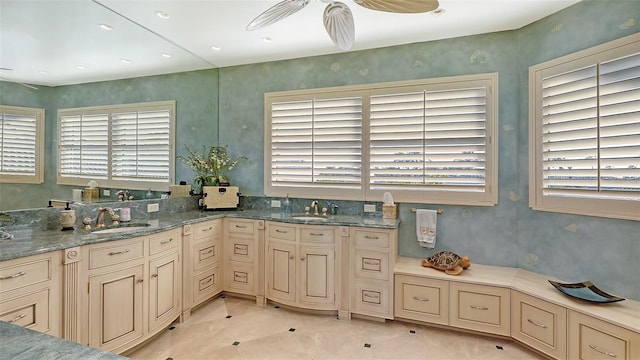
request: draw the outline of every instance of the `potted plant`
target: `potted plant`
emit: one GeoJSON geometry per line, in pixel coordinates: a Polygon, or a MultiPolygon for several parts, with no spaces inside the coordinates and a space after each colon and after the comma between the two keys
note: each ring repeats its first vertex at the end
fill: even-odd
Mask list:
{"type": "Polygon", "coordinates": [[[194,180],[194,184],[202,186],[228,186],[229,184],[227,173],[236,167],[239,161],[247,158],[243,156],[232,159],[227,151],[227,145],[222,146],[220,145],[212,146],[208,148],[204,145],[202,147],[202,152],[195,151],[185,145],[186,150],[188,151],[189,155],[185,157],[179,156],[181,160],[192,168],[196,173],[194,180]]]}

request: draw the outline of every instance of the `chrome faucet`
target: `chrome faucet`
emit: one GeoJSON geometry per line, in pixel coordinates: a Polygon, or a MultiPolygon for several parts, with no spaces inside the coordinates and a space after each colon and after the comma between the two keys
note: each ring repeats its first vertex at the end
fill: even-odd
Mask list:
{"type": "Polygon", "coordinates": [[[310,205],[310,208],[312,208],[314,212],[314,215],[319,215],[318,202],[317,200],[313,200],[310,205]]]}
{"type": "Polygon", "coordinates": [[[109,214],[111,221],[111,225],[118,225],[119,223],[119,217],[112,208],[105,208],[101,207],[99,208],[98,209],[98,214],[95,223],[95,227],[97,228],[104,227],[106,226],[105,222],[105,218],[107,213],[109,214]]]}

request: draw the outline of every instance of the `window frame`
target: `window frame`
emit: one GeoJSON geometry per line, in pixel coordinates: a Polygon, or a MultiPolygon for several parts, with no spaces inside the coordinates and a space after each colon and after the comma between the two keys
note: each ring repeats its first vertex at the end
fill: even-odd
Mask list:
{"type": "Polygon", "coordinates": [[[543,186],[543,154],[542,147],[543,143],[542,124],[542,81],[543,77],[575,70],[631,55],[640,51],[640,34],[635,34],[532,66],[529,69],[529,205],[533,210],[560,213],[632,220],[640,220],[640,201],[631,199],[597,197],[582,195],[576,192],[572,196],[567,190],[563,196],[561,191],[554,191],[556,195],[546,195],[543,186]]]}
{"type": "Polygon", "coordinates": [[[176,112],[175,101],[170,101],[162,101],[139,103],[112,105],[75,108],[59,109],[57,115],[58,129],[57,136],[58,142],[57,157],[57,184],[62,185],[85,186],[89,180],[96,180],[101,188],[120,188],[134,190],[141,190],[166,191],[171,183],[175,183],[175,124],[176,112]],[[130,112],[151,111],[159,111],[161,110],[169,110],[169,130],[168,179],[162,182],[154,181],[134,180],[123,180],[113,179],[112,134],[112,115],[130,112]],[[90,176],[62,176],[61,173],[60,163],[62,146],[61,145],[61,117],[66,116],[100,114],[105,114],[106,112],[108,119],[108,146],[107,179],[97,179],[90,176]]]}
{"type": "Polygon", "coordinates": [[[0,113],[9,113],[19,115],[25,115],[34,116],[36,119],[36,126],[34,150],[35,158],[35,163],[34,167],[35,173],[34,175],[20,175],[4,174],[0,173],[0,183],[31,184],[42,184],[44,181],[44,153],[45,143],[44,139],[45,129],[45,109],[5,105],[0,105],[0,113]]]}
{"type": "Polygon", "coordinates": [[[265,123],[264,170],[264,191],[267,196],[286,196],[340,200],[381,201],[384,192],[392,192],[395,202],[485,206],[495,206],[498,201],[498,73],[493,73],[477,74],[401,81],[348,86],[275,92],[265,93],[264,102],[265,123]],[[484,172],[485,178],[484,191],[476,193],[437,189],[433,186],[426,185],[419,190],[407,190],[399,186],[389,189],[371,189],[369,156],[370,152],[370,104],[369,100],[371,96],[396,93],[400,91],[413,91],[417,89],[443,89],[462,88],[462,83],[466,86],[483,84],[487,87],[486,104],[485,135],[485,147],[486,155],[484,172]],[[274,187],[271,183],[271,147],[272,141],[271,104],[280,101],[308,100],[315,98],[336,97],[362,96],[362,164],[361,177],[362,181],[360,189],[336,189],[313,185],[306,187],[274,187]]]}

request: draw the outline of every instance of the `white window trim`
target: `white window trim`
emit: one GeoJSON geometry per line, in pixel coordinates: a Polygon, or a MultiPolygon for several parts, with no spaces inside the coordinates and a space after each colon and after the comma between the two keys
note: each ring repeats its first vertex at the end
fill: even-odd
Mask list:
{"type": "Polygon", "coordinates": [[[33,184],[42,184],[44,181],[44,152],[45,114],[45,110],[41,108],[33,108],[13,106],[4,105],[0,105],[0,112],[6,113],[32,115],[36,117],[36,128],[35,151],[35,175],[20,175],[0,174],[0,183],[33,184]]]}
{"type": "MultiPolygon", "coordinates": [[[[167,191],[169,185],[175,183],[175,119],[176,115],[175,108],[175,101],[160,101],[152,102],[89,107],[77,108],[59,109],[57,117],[58,121],[58,144],[59,142],[61,117],[66,116],[80,114],[105,113],[109,113],[109,122],[111,122],[111,113],[137,111],[148,109],[168,108],[170,112],[170,127],[169,174],[169,179],[165,182],[125,181],[111,179],[111,163],[109,163],[109,179],[97,179],[99,187],[110,188],[118,188],[132,190],[140,190],[167,191]]],[[[92,179],[89,177],[78,177],[60,176],[59,161],[58,160],[57,181],[58,184],[63,185],[84,186],[92,179]]],[[[60,159],[60,147],[58,147],[58,159],[60,159]]],[[[109,153],[111,153],[111,144],[109,144],[109,153]]],[[[111,156],[109,156],[109,162],[111,162],[111,156]]]]}
{"type": "Polygon", "coordinates": [[[344,200],[381,201],[383,193],[387,191],[392,192],[395,202],[485,206],[494,206],[498,201],[498,73],[469,75],[382,83],[339,87],[285,91],[265,94],[264,111],[265,115],[264,180],[264,191],[267,196],[289,196],[325,199],[344,200]],[[403,189],[399,186],[391,190],[369,190],[369,95],[383,94],[390,89],[401,88],[418,88],[422,86],[435,86],[446,89],[450,84],[462,82],[485,82],[489,92],[486,114],[486,148],[485,193],[475,195],[469,193],[450,191],[436,191],[429,189],[414,191],[403,189]],[[362,151],[362,188],[357,190],[333,189],[310,187],[293,187],[279,188],[271,186],[271,103],[280,101],[305,100],[322,97],[334,97],[363,96],[362,151]]]}
{"type": "Polygon", "coordinates": [[[540,88],[544,70],[554,67],[565,71],[569,71],[586,65],[618,58],[636,52],[640,51],[640,34],[634,34],[629,36],[536,65],[530,67],[529,72],[529,205],[533,210],[562,213],[633,220],[640,220],[640,201],[617,199],[583,198],[564,196],[547,196],[543,194],[542,157],[542,133],[540,121],[542,117],[541,94],[540,88]]]}

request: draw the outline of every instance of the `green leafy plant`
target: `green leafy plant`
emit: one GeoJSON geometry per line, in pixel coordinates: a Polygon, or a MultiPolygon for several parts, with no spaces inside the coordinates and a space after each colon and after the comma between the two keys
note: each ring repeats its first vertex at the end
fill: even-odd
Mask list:
{"type": "Polygon", "coordinates": [[[221,146],[222,145],[212,146],[208,148],[203,144],[201,153],[191,149],[185,145],[186,150],[190,155],[177,157],[190,167],[198,174],[194,177],[194,183],[203,186],[213,186],[228,183],[227,173],[236,167],[239,162],[248,158],[242,156],[232,159],[227,150],[227,145],[221,146]]]}

